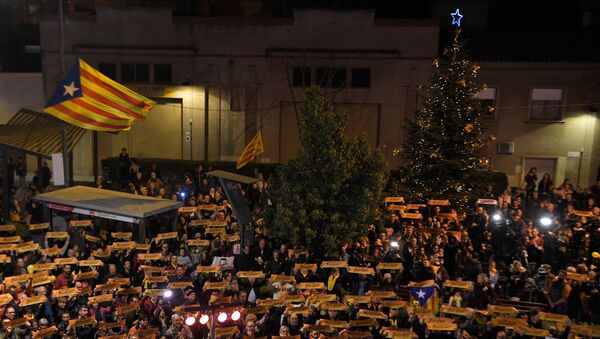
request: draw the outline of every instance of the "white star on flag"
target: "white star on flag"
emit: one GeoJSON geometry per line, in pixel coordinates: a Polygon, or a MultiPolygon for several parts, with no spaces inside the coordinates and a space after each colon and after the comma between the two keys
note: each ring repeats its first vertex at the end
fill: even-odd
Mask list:
{"type": "Polygon", "coordinates": [[[65,91],[63,95],[64,96],[69,95],[72,97],[73,97],[76,91],[80,89],[76,87],[75,88],[75,84],[73,80],[70,85],[63,85],[65,91]]]}
{"type": "Polygon", "coordinates": [[[426,294],[421,288],[417,293],[419,299],[423,299],[425,298],[425,294],[426,294]]]}

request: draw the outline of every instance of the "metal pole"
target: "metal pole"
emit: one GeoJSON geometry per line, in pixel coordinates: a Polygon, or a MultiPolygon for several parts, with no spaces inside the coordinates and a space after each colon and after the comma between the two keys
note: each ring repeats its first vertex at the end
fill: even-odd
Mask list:
{"type": "Polygon", "coordinates": [[[92,131],[92,139],[93,155],[92,153],[93,159],[93,168],[94,184],[96,188],[98,180],[99,175],[98,156],[98,132],[96,131],[92,131]]]}
{"type": "Polygon", "coordinates": [[[209,149],[209,96],[209,87],[207,84],[205,87],[205,91],[204,95],[205,99],[205,113],[204,140],[204,160],[207,161],[209,160],[209,155],[208,157],[209,149]]]}
{"type": "Polygon", "coordinates": [[[576,186],[579,187],[580,181],[581,170],[582,164],[582,160],[584,152],[584,150],[585,149],[581,148],[579,159],[578,170],[576,186]]]}
{"type": "MultiPolygon", "coordinates": [[[[59,50],[60,72],[60,78],[62,79],[65,73],[64,58],[64,21],[63,0],[58,0],[58,9],[59,31],[60,35],[59,38],[59,50]]],[[[61,123],[61,131],[63,162],[64,175],[65,187],[70,187],[69,156],[68,141],[66,128],[66,124],[63,120],[61,123]]]]}
{"type": "Polygon", "coordinates": [[[9,212],[10,204],[9,202],[11,197],[12,192],[11,187],[11,183],[9,179],[8,156],[8,151],[7,147],[1,147],[0,151],[2,152],[2,162],[3,184],[3,188],[2,211],[2,215],[5,220],[9,222],[10,216],[9,212]]]}

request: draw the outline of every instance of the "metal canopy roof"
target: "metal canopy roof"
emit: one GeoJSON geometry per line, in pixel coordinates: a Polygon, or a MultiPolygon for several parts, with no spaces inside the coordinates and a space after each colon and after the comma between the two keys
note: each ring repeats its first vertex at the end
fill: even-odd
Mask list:
{"type": "MultiPolygon", "coordinates": [[[[179,201],[161,199],[108,190],[82,186],[76,186],[37,195],[36,199],[46,203],[60,205],[57,209],[64,209],[64,207],[70,207],[89,210],[97,213],[91,214],[102,217],[101,213],[108,213],[133,218],[144,219],[162,213],[177,209],[184,204],[179,201]]],[[[74,213],[78,213],[75,209],[74,213]]]]}
{"type": "Polygon", "coordinates": [[[250,184],[259,181],[259,179],[254,178],[237,174],[220,170],[216,170],[206,173],[209,175],[235,182],[243,183],[244,184],[250,184]]]}
{"type": "MultiPolygon", "coordinates": [[[[37,112],[25,109],[21,109],[14,117],[10,119],[6,125],[0,127],[0,144],[12,148],[19,149],[31,154],[49,157],[54,153],[62,153],[62,144],[61,121],[47,114],[37,112]]],[[[78,127],[66,123],[66,131],[69,151],[72,151],[86,131],[78,127]]]]}

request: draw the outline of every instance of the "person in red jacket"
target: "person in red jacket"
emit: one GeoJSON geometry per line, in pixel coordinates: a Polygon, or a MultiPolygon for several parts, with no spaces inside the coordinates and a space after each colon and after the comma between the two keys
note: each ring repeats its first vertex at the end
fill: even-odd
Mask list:
{"type": "Polygon", "coordinates": [[[60,274],[56,277],[54,290],[55,289],[59,289],[68,287],[71,279],[71,275],[72,271],[71,265],[65,265],[62,270],[61,274],[60,274]]]}

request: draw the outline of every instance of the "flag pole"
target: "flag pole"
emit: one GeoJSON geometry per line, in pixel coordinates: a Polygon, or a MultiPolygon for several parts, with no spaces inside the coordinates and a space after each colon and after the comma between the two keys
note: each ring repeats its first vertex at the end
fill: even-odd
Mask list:
{"type": "MultiPolygon", "coordinates": [[[[62,148],[63,162],[64,184],[65,188],[70,186],[70,179],[69,156],[68,141],[66,129],[66,123],[63,121],[61,121],[61,130],[62,148]]],[[[59,31],[60,36],[59,39],[59,52],[60,70],[60,74],[59,78],[62,79],[65,73],[64,58],[64,19],[63,0],[58,0],[58,9],[59,31]]]]}

